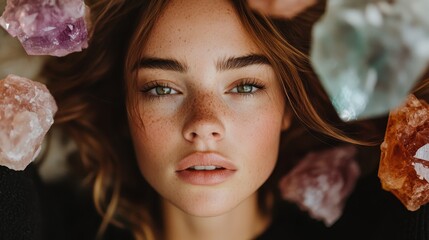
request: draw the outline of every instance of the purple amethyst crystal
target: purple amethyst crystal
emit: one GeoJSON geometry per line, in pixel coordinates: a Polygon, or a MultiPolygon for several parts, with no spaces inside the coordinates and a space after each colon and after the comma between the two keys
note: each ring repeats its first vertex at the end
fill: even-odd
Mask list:
{"type": "Polygon", "coordinates": [[[89,8],[84,4],[83,0],[8,0],[4,13],[0,18],[0,24],[12,37],[17,37],[29,55],[49,55],[61,57],[73,52],[81,51],[88,46],[88,38],[87,21],[89,14],[89,8]]]}

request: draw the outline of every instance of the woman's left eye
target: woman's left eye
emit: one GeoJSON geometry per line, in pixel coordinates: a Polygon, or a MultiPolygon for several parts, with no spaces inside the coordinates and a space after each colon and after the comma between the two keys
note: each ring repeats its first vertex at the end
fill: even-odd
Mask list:
{"type": "Polygon", "coordinates": [[[259,84],[255,83],[240,83],[240,84],[236,86],[230,91],[231,93],[246,94],[250,94],[254,93],[259,90],[264,88],[263,87],[263,86],[259,84]]]}

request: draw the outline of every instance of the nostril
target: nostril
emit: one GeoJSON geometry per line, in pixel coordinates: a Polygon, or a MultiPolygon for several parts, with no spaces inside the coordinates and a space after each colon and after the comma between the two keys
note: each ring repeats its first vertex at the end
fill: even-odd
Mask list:
{"type": "Polygon", "coordinates": [[[210,134],[204,136],[204,134],[201,135],[195,132],[191,132],[189,136],[190,138],[190,139],[194,140],[198,138],[205,138],[209,137],[210,139],[210,137],[214,139],[219,139],[221,138],[221,134],[217,132],[213,132],[210,134]]]}
{"type": "Polygon", "coordinates": [[[216,132],[214,132],[213,131],[212,136],[217,139],[218,138],[220,137],[220,134],[216,132]]]}
{"type": "Polygon", "coordinates": [[[188,127],[184,128],[182,132],[183,136],[186,140],[190,142],[199,141],[213,141],[211,140],[217,141],[221,140],[224,136],[223,137],[224,131],[223,127],[219,124],[215,125],[216,124],[209,124],[203,123],[205,124],[194,124],[188,127]]]}

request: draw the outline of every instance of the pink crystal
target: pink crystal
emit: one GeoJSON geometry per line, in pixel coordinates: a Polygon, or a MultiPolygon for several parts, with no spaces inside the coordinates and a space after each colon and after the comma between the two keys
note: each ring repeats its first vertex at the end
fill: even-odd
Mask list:
{"type": "Polygon", "coordinates": [[[307,211],[312,218],[323,221],[326,226],[330,226],[338,220],[342,213],[346,199],[352,191],[360,172],[359,168],[354,159],[356,152],[355,146],[343,146],[327,150],[309,153],[285,176],[280,181],[279,186],[283,199],[296,203],[302,210],[307,211]]]}
{"type": "Polygon", "coordinates": [[[43,55],[64,56],[72,52],[81,51],[88,46],[88,35],[86,17],[87,19],[90,12],[82,0],[8,0],[4,13],[0,18],[0,24],[12,37],[17,37],[29,55],[43,55]]]}
{"type": "Polygon", "coordinates": [[[381,146],[381,156],[378,175],[381,181],[383,189],[392,192],[404,205],[409,211],[414,211],[420,208],[420,206],[429,202],[429,105],[423,100],[418,100],[414,95],[410,94],[404,104],[390,113],[384,141],[381,146]]]}
{"type": "Polygon", "coordinates": [[[57,106],[54,99],[51,95],[46,87],[41,83],[13,75],[8,75],[6,79],[0,81],[0,165],[6,166],[15,170],[23,170],[31,162],[35,159],[39,152],[45,135],[53,123],[53,118],[57,110],[57,106]]]}

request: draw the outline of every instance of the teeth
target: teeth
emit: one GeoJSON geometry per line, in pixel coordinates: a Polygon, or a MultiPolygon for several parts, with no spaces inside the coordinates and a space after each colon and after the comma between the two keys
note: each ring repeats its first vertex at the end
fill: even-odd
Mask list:
{"type": "Polygon", "coordinates": [[[198,170],[214,170],[219,167],[213,166],[194,166],[192,167],[191,168],[191,169],[198,170]]]}

